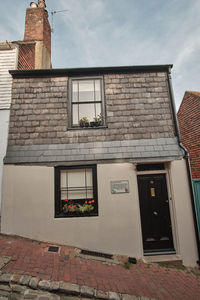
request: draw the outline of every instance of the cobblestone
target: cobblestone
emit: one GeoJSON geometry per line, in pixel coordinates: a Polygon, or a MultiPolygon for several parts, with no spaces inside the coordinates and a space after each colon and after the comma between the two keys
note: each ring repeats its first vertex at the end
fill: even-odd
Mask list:
{"type": "Polygon", "coordinates": [[[29,286],[34,289],[38,287],[37,286],[39,282],[40,278],[36,277],[35,277],[31,278],[31,280],[29,282],[29,286]]]}

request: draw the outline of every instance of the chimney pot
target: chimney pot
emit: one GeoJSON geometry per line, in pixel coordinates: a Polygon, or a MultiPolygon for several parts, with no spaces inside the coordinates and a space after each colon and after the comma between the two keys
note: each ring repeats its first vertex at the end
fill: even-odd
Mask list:
{"type": "Polygon", "coordinates": [[[41,8],[46,8],[45,0],[38,0],[38,7],[41,8]]]}
{"type": "Polygon", "coordinates": [[[30,2],[30,7],[33,8],[37,8],[39,6],[34,2],[30,2]]]}

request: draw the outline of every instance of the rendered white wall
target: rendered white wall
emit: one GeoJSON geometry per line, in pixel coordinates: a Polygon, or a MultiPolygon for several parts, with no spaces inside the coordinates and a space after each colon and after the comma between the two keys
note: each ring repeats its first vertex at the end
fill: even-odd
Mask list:
{"type": "MultiPolygon", "coordinates": [[[[99,217],[67,218],[54,218],[54,168],[43,166],[16,166],[10,165],[4,166],[3,189],[2,222],[2,233],[19,235],[30,238],[75,246],[80,248],[106,252],[122,254],[139,258],[143,257],[142,237],[137,182],[137,175],[134,166],[128,163],[114,164],[101,164],[97,166],[98,179],[99,211],[99,217]],[[129,180],[130,193],[125,194],[111,194],[110,183],[113,180],[129,180]]],[[[197,257],[197,252],[190,198],[186,169],[184,160],[172,162],[169,168],[169,187],[172,197],[173,222],[174,226],[173,231],[176,232],[176,250],[185,265],[196,265],[197,257]]]]}
{"type": "Polygon", "coordinates": [[[3,159],[6,153],[7,141],[8,137],[8,133],[9,115],[10,114],[9,110],[0,110],[0,216],[1,214],[1,208],[2,190],[2,185],[3,167],[3,159]]]}

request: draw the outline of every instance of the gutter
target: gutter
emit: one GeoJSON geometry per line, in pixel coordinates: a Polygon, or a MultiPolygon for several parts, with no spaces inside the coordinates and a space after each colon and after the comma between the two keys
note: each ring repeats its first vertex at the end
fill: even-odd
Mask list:
{"type": "Polygon", "coordinates": [[[183,158],[185,159],[186,163],[188,180],[189,182],[190,196],[191,201],[192,209],[194,224],[196,240],[197,245],[198,257],[197,263],[200,267],[200,238],[198,228],[197,218],[196,213],[194,195],[190,167],[189,154],[187,150],[183,145],[181,139],[176,112],[174,95],[172,86],[171,73],[171,68],[169,65],[167,76],[168,74],[168,81],[169,91],[171,103],[173,117],[174,121],[175,129],[175,136],[177,137],[178,143],[180,147],[184,152],[184,154],[183,158]]]}
{"type": "Polygon", "coordinates": [[[168,64],[166,65],[146,65],[140,66],[142,65],[130,66],[116,66],[98,67],[76,68],[54,69],[46,69],[24,70],[9,70],[9,73],[15,78],[36,77],[40,76],[42,77],[57,76],[61,77],[62,75],[63,77],[70,76],[70,77],[77,76],[95,75],[97,76],[103,74],[129,73],[136,72],[136,73],[149,72],[167,72],[168,68],[172,67],[173,65],[168,64]]]}

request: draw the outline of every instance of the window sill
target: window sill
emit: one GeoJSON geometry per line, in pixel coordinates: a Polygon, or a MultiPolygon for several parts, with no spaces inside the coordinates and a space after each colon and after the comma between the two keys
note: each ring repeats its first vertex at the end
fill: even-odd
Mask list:
{"type": "Polygon", "coordinates": [[[55,218],[71,218],[78,217],[76,218],[83,217],[94,217],[98,216],[98,213],[96,212],[92,213],[83,213],[85,214],[81,213],[83,214],[77,213],[71,213],[65,214],[61,213],[61,214],[55,216],[55,218]]]}
{"type": "Polygon", "coordinates": [[[68,130],[93,130],[106,129],[109,127],[107,126],[99,126],[95,127],[70,127],[66,129],[68,130]]]}

